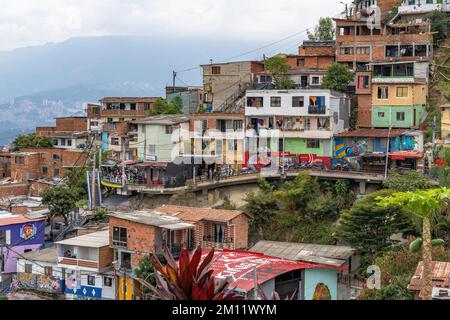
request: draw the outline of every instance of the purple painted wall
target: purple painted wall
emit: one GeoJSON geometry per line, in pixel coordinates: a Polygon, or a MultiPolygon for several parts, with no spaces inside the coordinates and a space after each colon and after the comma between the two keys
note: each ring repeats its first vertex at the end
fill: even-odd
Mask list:
{"type": "Polygon", "coordinates": [[[43,246],[44,242],[45,224],[44,220],[39,221],[32,221],[24,223],[2,226],[0,226],[0,230],[10,230],[10,244],[8,245],[12,250],[5,247],[0,248],[0,254],[3,254],[4,262],[4,273],[15,273],[17,269],[17,257],[21,254],[28,250],[35,251],[39,250],[43,246]]]}

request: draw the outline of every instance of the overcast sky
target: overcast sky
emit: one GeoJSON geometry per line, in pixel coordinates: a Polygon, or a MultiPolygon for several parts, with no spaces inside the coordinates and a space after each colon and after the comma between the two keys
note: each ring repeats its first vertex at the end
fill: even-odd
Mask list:
{"type": "Polygon", "coordinates": [[[251,39],[271,42],[302,30],[316,23],[319,17],[333,16],[344,10],[339,0],[223,0],[38,0],[0,0],[0,50],[8,50],[20,47],[43,44],[49,42],[58,42],[78,36],[119,35],[131,35],[177,38],[184,37],[234,39],[251,39]]]}

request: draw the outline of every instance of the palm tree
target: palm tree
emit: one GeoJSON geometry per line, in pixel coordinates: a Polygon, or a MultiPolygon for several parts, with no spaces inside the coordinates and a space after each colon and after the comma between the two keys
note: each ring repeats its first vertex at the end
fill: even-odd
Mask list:
{"type": "Polygon", "coordinates": [[[377,198],[380,206],[399,205],[405,208],[413,216],[420,218],[422,222],[422,235],[423,241],[422,248],[423,270],[423,287],[421,295],[424,300],[432,300],[432,246],[431,223],[431,218],[447,205],[447,200],[450,199],[450,189],[442,188],[441,189],[419,190],[412,192],[399,192],[387,197],[381,197],[377,198]]]}

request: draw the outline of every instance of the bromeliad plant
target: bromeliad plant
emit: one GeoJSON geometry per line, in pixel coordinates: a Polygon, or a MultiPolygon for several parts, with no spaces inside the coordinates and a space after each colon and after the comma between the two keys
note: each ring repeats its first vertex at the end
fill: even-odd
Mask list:
{"type": "Polygon", "coordinates": [[[214,255],[214,250],[211,250],[202,262],[202,250],[198,247],[191,256],[188,249],[182,249],[178,264],[166,246],[163,251],[167,263],[164,267],[155,255],[152,256],[152,263],[155,271],[154,276],[156,282],[155,286],[142,279],[137,280],[144,286],[149,289],[158,297],[163,300],[238,300],[242,299],[229,289],[229,283],[228,279],[224,279],[216,284],[216,280],[213,276],[213,270],[210,270],[214,255]]]}

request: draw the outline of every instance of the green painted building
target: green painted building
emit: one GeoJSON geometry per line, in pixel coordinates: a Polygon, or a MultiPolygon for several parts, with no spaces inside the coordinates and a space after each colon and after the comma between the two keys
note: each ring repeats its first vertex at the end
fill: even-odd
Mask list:
{"type": "Polygon", "coordinates": [[[372,127],[383,128],[393,127],[396,128],[405,128],[418,127],[421,119],[425,110],[422,105],[418,105],[414,106],[372,106],[372,127]]]}

